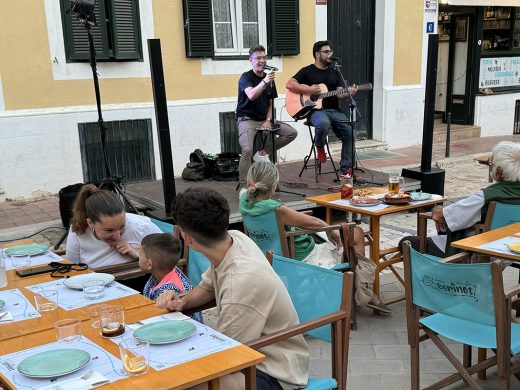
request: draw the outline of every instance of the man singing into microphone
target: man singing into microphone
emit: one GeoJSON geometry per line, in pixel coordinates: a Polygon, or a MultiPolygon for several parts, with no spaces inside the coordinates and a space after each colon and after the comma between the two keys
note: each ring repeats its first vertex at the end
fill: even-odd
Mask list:
{"type": "MultiPolygon", "coordinates": [[[[352,127],[347,124],[348,119],[339,109],[338,99],[349,99],[351,95],[355,95],[356,87],[349,87],[347,92],[323,99],[322,109],[313,111],[308,119],[315,128],[315,142],[318,161],[326,163],[326,156],[324,148],[326,137],[331,127],[333,131],[342,143],[339,178],[349,178],[353,175],[352,146],[352,127]]],[[[309,95],[316,95],[322,93],[318,84],[325,84],[329,91],[339,90],[343,91],[345,85],[341,74],[331,65],[332,49],[329,41],[317,41],[313,47],[314,63],[303,68],[287,82],[286,88],[295,93],[309,95]]]]}
{"type": "MultiPolygon", "coordinates": [[[[249,50],[249,58],[253,69],[242,74],[238,84],[238,99],[236,112],[239,141],[242,151],[239,167],[239,179],[241,187],[245,185],[247,173],[251,164],[251,160],[254,138],[256,133],[255,128],[271,128],[273,121],[273,114],[272,99],[278,97],[275,82],[275,72],[271,70],[267,74],[263,71],[266,64],[265,48],[259,44],[249,50]]],[[[279,149],[288,144],[296,138],[297,132],[293,127],[281,122],[276,122],[280,129],[274,145],[275,149],[279,149]]],[[[253,157],[253,161],[265,160],[269,161],[268,152],[264,149],[257,152],[253,157]]]]}

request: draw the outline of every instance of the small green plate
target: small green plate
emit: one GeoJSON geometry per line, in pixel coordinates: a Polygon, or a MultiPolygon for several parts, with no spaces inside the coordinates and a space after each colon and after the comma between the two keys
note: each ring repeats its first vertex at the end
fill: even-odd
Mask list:
{"type": "Polygon", "coordinates": [[[4,301],[0,299],[0,309],[2,309],[5,305],[5,301],[4,301]]]}
{"type": "Polygon", "coordinates": [[[58,349],[56,350],[46,351],[28,357],[18,364],[18,371],[25,376],[37,378],[50,378],[57,377],[71,373],[80,369],[86,365],[90,360],[90,353],[79,349],[58,349]]]}
{"type": "Polygon", "coordinates": [[[10,256],[23,256],[32,255],[30,256],[41,254],[46,252],[49,248],[48,246],[39,244],[32,244],[28,245],[25,245],[12,247],[5,250],[4,253],[10,256]]]}
{"type": "Polygon", "coordinates": [[[412,192],[410,194],[412,201],[420,201],[427,200],[431,198],[432,198],[432,194],[424,192],[412,192]]]}
{"type": "Polygon", "coordinates": [[[196,327],[193,323],[182,320],[164,320],[145,325],[137,329],[134,333],[134,337],[140,340],[147,341],[151,344],[165,344],[180,341],[189,337],[196,332],[196,327]]]}

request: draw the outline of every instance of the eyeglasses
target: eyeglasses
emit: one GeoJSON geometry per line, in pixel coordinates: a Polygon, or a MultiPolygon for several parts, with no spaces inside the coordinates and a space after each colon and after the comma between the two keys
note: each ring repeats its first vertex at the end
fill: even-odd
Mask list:
{"type": "Polygon", "coordinates": [[[320,53],[331,54],[333,54],[333,51],[331,50],[320,50],[320,53]]]}
{"type": "Polygon", "coordinates": [[[50,275],[53,278],[59,278],[64,277],[68,279],[69,275],[62,275],[72,271],[70,270],[81,271],[88,269],[88,265],[84,263],[70,264],[65,264],[57,262],[52,262],[48,265],[53,268],[54,268],[50,275]]]}
{"type": "Polygon", "coordinates": [[[266,56],[262,56],[260,57],[252,57],[250,58],[258,61],[265,60],[266,60],[266,56]]]}

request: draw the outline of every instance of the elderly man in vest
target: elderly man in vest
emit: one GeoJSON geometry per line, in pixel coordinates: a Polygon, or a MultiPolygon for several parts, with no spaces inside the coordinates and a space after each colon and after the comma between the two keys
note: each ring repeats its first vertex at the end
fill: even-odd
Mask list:
{"type": "MultiPolygon", "coordinates": [[[[479,222],[484,222],[490,200],[508,204],[520,204],[520,143],[502,141],[495,146],[490,159],[491,173],[494,183],[462,200],[445,207],[437,206],[432,209],[432,218],[435,222],[439,235],[426,238],[426,253],[436,256],[445,257],[454,253],[450,243],[464,237],[472,225],[479,222]]],[[[403,241],[408,240],[414,249],[419,250],[419,237],[412,236],[403,238],[399,244],[400,249],[403,241]]]]}

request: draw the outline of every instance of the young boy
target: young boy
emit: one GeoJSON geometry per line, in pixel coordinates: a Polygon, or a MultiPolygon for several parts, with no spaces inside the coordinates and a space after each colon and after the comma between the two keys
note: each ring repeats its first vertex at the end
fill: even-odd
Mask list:
{"type": "MultiPolygon", "coordinates": [[[[143,238],[139,252],[139,265],[142,271],[151,273],[151,277],[146,284],[143,291],[143,295],[155,301],[161,293],[167,290],[173,290],[177,295],[193,289],[190,282],[186,276],[176,265],[180,257],[181,249],[181,241],[170,234],[166,233],[155,233],[146,236],[143,238]]],[[[203,323],[201,312],[197,312],[192,315],[192,319],[203,323]]]]}

